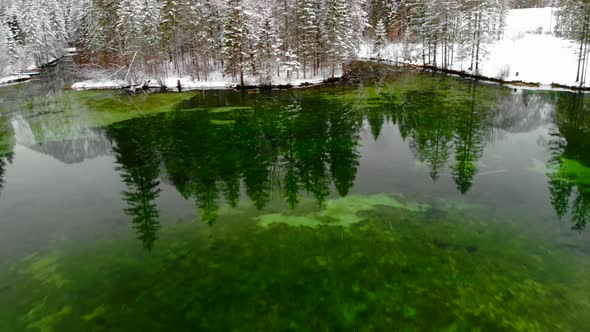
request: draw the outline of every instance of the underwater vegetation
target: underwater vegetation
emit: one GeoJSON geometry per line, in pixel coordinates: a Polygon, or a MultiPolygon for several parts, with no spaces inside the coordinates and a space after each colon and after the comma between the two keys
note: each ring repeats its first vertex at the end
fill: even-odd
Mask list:
{"type": "Polygon", "coordinates": [[[566,181],[570,181],[573,183],[575,183],[580,193],[590,193],[590,168],[580,163],[579,161],[566,159],[565,158],[560,160],[558,169],[553,171],[556,173],[549,173],[554,176],[554,180],[555,179],[566,181]]]}
{"type": "Polygon", "coordinates": [[[376,195],[370,196],[352,195],[343,198],[327,201],[324,208],[317,212],[304,215],[299,215],[291,213],[284,214],[280,213],[274,214],[266,214],[258,217],[259,224],[263,226],[269,226],[273,224],[286,224],[292,226],[300,226],[316,228],[323,226],[340,226],[347,228],[363,220],[359,214],[364,211],[369,211],[378,206],[386,206],[418,212],[430,209],[429,205],[414,203],[407,203],[388,195],[376,195]]]}
{"type": "Polygon", "coordinates": [[[298,210],[302,220],[321,220],[327,216],[340,220],[341,224],[286,222],[259,225],[270,217],[251,208],[240,209],[239,213],[220,214],[215,227],[192,223],[163,229],[159,244],[150,252],[142,250],[129,239],[61,249],[28,257],[0,276],[0,284],[4,286],[0,302],[0,327],[12,331],[192,331],[340,331],[344,330],[369,331],[398,330],[438,331],[581,331],[590,324],[588,294],[590,283],[587,277],[589,263],[582,254],[570,248],[556,246],[535,235],[528,235],[512,223],[493,222],[482,218],[477,211],[448,208],[434,220],[425,205],[386,195],[354,196],[326,202],[326,212],[298,210]],[[350,223],[352,216],[357,216],[358,222],[350,223]]]}
{"type": "Polygon", "coordinates": [[[571,218],[573,225],[573,229],[582,231],[590,221],[590,168],[581,164],[579,161],[562,158],[555,161],[557,166],[549,171],[548,175],[549,179],[551,197],[551,201],[559,217],[563,219],[571,208],[571,218]]]}
{"type": "Polygon", "coordinates": [[[559,94],[557,100],[559,106],[556,116],[556,132],[549,144],[552,157],[548,164],[549,189],[551,197],[551,202],[559,218],[570,218],[574,230],[583,231],[590,222],[590,142],[588,138],[590,134],[590,104],[584,94],[559,94]]]}
{"type": "MultiPolygon", "coordinates": [[[[407,142],[415,158],[428,166],[430,178],[436,182],[444,171],[449,170],[460,194],[468,194],[478,171],[477,165],[493,126],[491,119],[493,102],[497,99],[495,88],[446,79],[436,81],[415,79],[407,81],[359,88],[355,86],[336,86],[328,90],[316,89],[291,92],[275,92],[257,95],[248,95],[227,91],[192,94],[190,98],[174,104],[170,112],[118,122],[106,127],[106,134],[116,147],[115,152],[119,171],[129,189],[123,193],[139,237],[144,240],[146,248],[152,248],[159,225],[155,201],[158,197],[157,187],[162,177],[172,183],[185,199],[194,201],[203,221],[211,225],[215,223],[223,199],[231,206],[236,206],[244,192],[256,208],[261,209],[267,205],[273,193],[278,193],[291,208],[296,208],[303,194],[313,197],[320,208],[333,193],[345,198],[354,187],[361,156],[359,149],[367,120],[374,139],[378,139],[383,126],[391,123],[398,126],[403,140],[407,142]]],[[[291,222],[309,223],[291,215],[291,222]]],[[[278,213],[275,218],[285,218],[278,213]]]]}
{"type": "MultiPolygon", "coordinates": [[[[56,151],[39,147],[76,137],[87,130],[100,137],[100,152],[78,149],[83,158],[59,158],[73,161],[107,156],[96,163],[70,165],[87,171],[107,164],[108,176],[120,176],[117,189],[104,194],[121,200],[114,206],[113,233],[87,241],[51,233],[52,243],[15,262],[7,269],[0,269],[0,331],[66,332],[77,331],[586,331],[590,325],[590,250],[582,232],[590,218],[589,123],[586,97],[579,94],[523,92],[447,77],[390,70],[385,74],[347,85],[292,91],[274,91],[251,95],[229,91],[128,95],[105,91],[65,92],[28,97],[18,111],[0,116],[0,179],[22,145],[36,152],[68,154],[68,146],[55,144],[56,151]],[[539,133],[542,138],[516,152],[533,161],[532,176],[515,157],[494,148],[494,143],[513,142],[539,133]],[[515,168],[494,179],[485,164],[491,160],[515,168]],[[560,218],[571,220],[575,233],[557,223],[547,197],[560,218]],[[187,200],[194,207],[190,213],[170,211],[187,200]],[[539,194],[517,188],[523,183],[540,184],[539,194]],[[531,215],[529,219],[514,216],[513,205],[531,215]],[[519,205],[540,209],[529,212],[519,205]],[[394,158],[380,159],[386,153],[394,158]]],[[[92,145],[92,140],[80,140],[80,146],[92,145]]]]}

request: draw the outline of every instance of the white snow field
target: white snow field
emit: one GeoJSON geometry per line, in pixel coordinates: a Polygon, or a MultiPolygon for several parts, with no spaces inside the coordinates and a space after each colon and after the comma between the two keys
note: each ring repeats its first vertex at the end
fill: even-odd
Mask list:
{"type": "MultiPolygon", "coordinates": [[[[506,81],[523,81],[529,83],[538,83],[544,86],[550,85],[553,83],[570,86],[577,86],[576,80],[578,43],[574,41],[556,37],[553,30],[556,22],[557,8],[511,9],[507,17],[505,31],[502,39],[495,42],[487,47],[488,53],[480,64],[480,74],[490,78],[501,78],[506,81]]],[[[391,44],[383,53],[383,60],[400,61],[402,52],[400,44],[391,44]]],[[[369,43],[363,46],[360,53],[361,58],[376,57],[369,43]]],[[[467,61],[455,63],[452,69],[466,72],[470,65],[467,61]]],[[[417,55],[412,64],[422,64],[417,55]]]]}
{"type": "Polygon", "coordinates": [[[546,85],[554,83],[571,86],[578,85],[575,81],[577,68],[577,50],[579,44],[573,41],[557,37],[552,33],[556,22],[557,8],[535,8],[531,9],[521,9],[511,10],[507,18],[504,38],[489,47],[489,55],[483,64],[482,75],[489,77],[499,77],[503,69],[509,69],[509,75],[503,79],[507,80],[518,80],[546,85]]]}
{"type": "MultiPolygon", "coordinates": [[[[227,89],[239,83],[237,81],[233,81],[228,77],[223,78],[220,73],[216,73],[208,80],[197,80],[189,76],[179,77],[167,77],[163,79],[147,79],[142,81],[149,81],[147,86],[151,88],[159,88],[163,86],[173,91],[177,89],[178,80],[181,83],[182,91],[216,89],[227,89]]],[[[70,88],[74,90],[89,90],[112,89],[118,89],[129,85],[129,83],[123,80],[111,80],[94,79],[75,83],[70,88]]],[[[306,79],[296,77],[288,79],[283,75],[282,77],[273,79],[272,85],[284,85],[289,84],[296,87],[302,84],[318,84],[330,76],[318,76],[306,79]]],[[[259,85],[255,80],[245,77],[245,84],[253,86],[259,85]]]]}
{"type": "MultiPolygon", "coordinates": [[[[178,81],[180,81],[183,90],[210,89],[224,89],[229,87],[231,83],[226,80],[219,80],[197,81],[193,80],[193,78],[186,76],[188,77],[169,77],[159,81],[155,79],[146,79],[145,82],[149,81],[150,82],[146,85],[151,88],[157,88],[164,86],[171,90],[176,90],[177,88],[178,81]]],[[[87,81],[77,82],[70,87],[74,90],[90,90],[113,89],[118,89],[130,85],[126,80],[114,80],[92,79],[87,81]]]]}

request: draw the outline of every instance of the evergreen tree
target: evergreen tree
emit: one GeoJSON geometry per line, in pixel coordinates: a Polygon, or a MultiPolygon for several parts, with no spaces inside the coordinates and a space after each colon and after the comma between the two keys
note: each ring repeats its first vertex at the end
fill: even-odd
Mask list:
{"type": "Polygon", "coordinates": [[[320,14],[320,2],[316,0],[298,0],[298,16],[297,25],[298,29],[297,36],[299,36],[298,45],[299,50],[298,53],[302,63],[302,70],[305,79],[307,76],[307,72],[309,68],[313,68],[313,74],[316,74],[319,66],[320,56],[320,20],[319,22],[320,14]]]}
{"type": "Polygon", "coordinates": [[[146,57],[153,56],[160,37],[158,27],[155,23],[160,21],[161,10],[158,1],[154,0],[121,0],[117,9],[117,13],[118,19],[116,25],[120,37],[121,45],[121,51],[123,56],[129,56],[133,54],[137,54],[141,57],[146,57]]]}
{"type": "Polygon", "coordinates": [[[332,0],[326,0],[325,9],[325,19],[323,24],[324,38],[324,52],[327,64],[331,69],[332,77],[335,73],[336,67],[341,64],[343,65],[345,61],[356,55],[356,49],[360,43],[360,38],[356,31],[350,6],[346,1],[332,0]]]}
{"type": "Polygon", "coordinates": [[[248,47],[248,27],[242,4],[242,0],[228,0],[228,7],[223,38],[223,55],[225,59],[225,71],[234,77],[239,76],[239,81],[241,86],[245,86],[244,78],[244,74],[248,61],[249,52],[248,47]]]}
{"type": "Polygon", "coordinates": [[[255,56],[260,75],[260,82],[269,86],[272,82],[272,78],[277,61],[281,56],[281,41],[278,36],[276,23],[269,10],[264,10],[263,21],[258,39],[255,48],[255,56]]]}
{"type": "Polygon", "coordinates": [[[119,56],[119,49],[120,33],[116,33],[117,29],[117,19],[118,21],[117,11],[118,7],[117,0],[94,0],[86,9],[80,20],[80,25],[77,30],[78,39],[76,41],[83,46],[91,60],[95,60],[102,55],[114,55],[119,56]]]}
{"type": "Polygon", "coordinates": [[[374,53],[376,54],[378,58],[380,58],[384,49],[387,45],[387,34],[383,20],[379,20],[375,29],[374,49],[374,53]]]}
{"type": "Polygon", "coordinates": [[[590,3],[585,1],[575,0],[566,0],[561,2],[561,6],[558,15],[557,33],[562,36],[575,40],[579,42],[578,53],[578,61],[576,77],[576,81],[581,86],[585,84],[586,80],[588,65],[588,59],[590,55],[590,3]]]}
{"type": "Polygon", "coordinates": [[[16,60],[17,54],[16,42],[14,38],[13,34],[7,21],[6,17],[0,16],[0,74],[2,74],[3,69],[8,66],[12,64],[16,60]]]}

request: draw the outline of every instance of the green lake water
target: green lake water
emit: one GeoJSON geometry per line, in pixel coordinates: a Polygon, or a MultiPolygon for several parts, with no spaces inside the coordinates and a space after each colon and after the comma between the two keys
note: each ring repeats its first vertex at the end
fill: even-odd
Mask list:
{"type": "Polygon", "coordinates": [[[225,91],[125,95],[117,91],[63,91],[63,86],[72,82],[70,64],[64,61],[32,82],[0,88],[0,331],[68,332],[81,331],[590,331],[590,240],[586,227],[590,219],[590,98],[584,94],[513,89],[449,77],[378,66],[361,66],[362,77],[343,85],[253,94],[225,91]]]}

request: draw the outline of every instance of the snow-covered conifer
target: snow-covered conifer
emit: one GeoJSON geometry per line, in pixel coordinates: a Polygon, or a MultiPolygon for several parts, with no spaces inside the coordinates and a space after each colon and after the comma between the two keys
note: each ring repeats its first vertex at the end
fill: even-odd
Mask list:
{"type": "Polygon", "coordinates": [[[244,86],[244,75],[248,61],[249,53],[247,40],[249,32],[242,4],[242,0],[228,0],[228,7],[225,22],[223,40],[223,55],[225,59],[225,71],[234,77],[239,76],[240,85],[244,86]]]}
{"type": "Polygon", "coordinates": [[[558,18],[557,31],[559,35],[578,41],[579,45],[577,52],[578,54],[578,63],[577,67],[576,80],[581,86],[585,85],[588,67],[588,61],[590,54],[590,3],[585,1],[571,0],[566,0],[561,2],[561,7],[558,13],[558,18]]]}
{"type": "Polygon", "coordinates": [[[387,34],[383,20],[379,20],[377,24],[375,29],[374,48],[374,52],[377,56],[379,59],[382,55],[382,53],[387,43],[387,34]]]}

